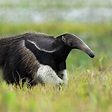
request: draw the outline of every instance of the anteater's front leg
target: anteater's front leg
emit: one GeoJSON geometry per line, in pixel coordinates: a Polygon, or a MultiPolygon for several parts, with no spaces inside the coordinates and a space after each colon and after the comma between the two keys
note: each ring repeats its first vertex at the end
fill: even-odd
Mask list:
{"type": "Polygon", "coordinates": [[[68,82],[68,75],[66,69],[66,62],[62,62],[58,67],[58,69],[57,73],[58,77],[59,77],[63,80],[64,84],[67,84],[68,82]]]}
{"type": "Polygon", "coordinates": [[[63,84],[63,80],[57,76],[56,72],[49,66],[47,65],[40,65],[40,67],[39,67],[36,75],[35,76],[35,80],[37,80],[37,82],[45,83],[46,84],[50,84],[54,86],[60,86],[58,85],[63,84]]]}

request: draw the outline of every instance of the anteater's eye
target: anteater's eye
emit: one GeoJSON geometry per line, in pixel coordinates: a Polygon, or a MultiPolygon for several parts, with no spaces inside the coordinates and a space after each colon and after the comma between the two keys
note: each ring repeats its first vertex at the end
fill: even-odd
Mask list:
{"type": "Polygon", "coordinates": [[[69,42],[69,46],[71,46],[72,48],[73,44],[73,43],[71,39],[69,42]]]}

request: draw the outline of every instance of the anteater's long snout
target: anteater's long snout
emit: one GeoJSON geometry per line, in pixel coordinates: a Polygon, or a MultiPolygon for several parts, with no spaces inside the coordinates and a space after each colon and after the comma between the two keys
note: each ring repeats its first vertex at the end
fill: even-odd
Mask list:
{"type": "Polygon", "coordinates": [[[92,58],[96,57],[95,56],[94,52],[83,42],[79,45],[79,48],[77,48],[81,50],[90,56],[92,58]]]}
{"type": "Polygon", "coordinates": [[[94,59],[95,55],[93,51],[89,51],[88,54],[92,59],[93,57],[94,59]]]}
{"type": "Polygon", "coordinates": [[[62,37],[62,41],[66,44],[64,45],[68,45],[70,48],[74,49],[78,49],[84,52],[90,56],[92,58],[96,57],[95,56],[94,52],[87,46],[85,42],[80,39],[80,38],[75,35],[71,34],[64,34],[62,37]]]}

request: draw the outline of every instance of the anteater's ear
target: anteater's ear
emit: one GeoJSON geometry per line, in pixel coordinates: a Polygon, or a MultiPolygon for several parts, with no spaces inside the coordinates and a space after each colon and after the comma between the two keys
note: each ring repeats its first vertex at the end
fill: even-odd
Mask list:
{"type": "Polygon", "coordinates": [[[63,35],[62,37],[62,41],[65,43],[66,43],[66,39],[63,35]]]}

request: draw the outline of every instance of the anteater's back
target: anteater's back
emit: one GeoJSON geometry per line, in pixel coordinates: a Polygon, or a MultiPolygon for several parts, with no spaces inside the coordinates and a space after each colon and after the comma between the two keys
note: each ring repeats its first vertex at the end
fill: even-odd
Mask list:
{"type": "MultiPolygon", "coordinates": [[[[33,32],[27,32],[29,33],[25,33],[17,35],[11,37],[3,38],[0,39],[0,66],[3,66],[5,62],[6,57],[9,49],[12,44],[19,41],[27,39],[31,40],[37,43],[39,42],[37,41],[47,40],[45,39],[49,40],[49,43],[49,44],[53,42],[50,42],[51,41],[55,40],[54,39],[53,36],[50,36],[46,34],[37,33],[33,32]]],[[[44,45],[46,44],[42,44],[40,45],[44,45]]]]}

